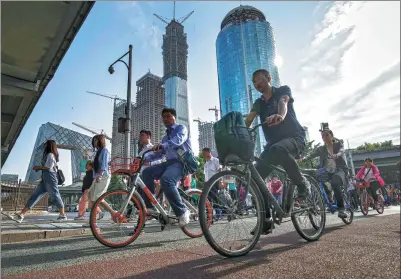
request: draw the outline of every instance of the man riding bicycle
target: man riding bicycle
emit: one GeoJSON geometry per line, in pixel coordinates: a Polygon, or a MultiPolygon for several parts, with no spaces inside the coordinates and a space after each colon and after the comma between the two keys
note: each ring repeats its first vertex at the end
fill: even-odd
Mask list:
{"type": "MultiPolygon", "coordinates": [[[[166,161],[159,164],[148,166],[142,173],[143,180],[151,192],[155,195],[155,180],[160,180],[161,188],[169,202],[172,209],[179,219],[179,224],[182,228],[190,222],[190,213],[186,208],[181,198],[176,184],[184,177],[184,166],[180,159],[181,154],[191,149],[191,144],[187,129],[184,125],[176,124],[176,113],[175,109],[169,108],[164,108],[162,112],[163,124],[167,127],[166,134],[163,138],[161,143],[151,147],[154,152],[145,154],[145,161],[148,162],[161,159],[165,155],[166,161]]],[[[154,211],[154,207],[147,197],[144,197],[148,213],[154,211]]]]}
{"type": "MultiPolygon", "coordinates": [[[[298,198],[303,199],[309,195],[309,182],[303,178],[300,171],[294,156],[298,156],[305,146],[305,141],[306,135],[305,131],[298,121],[293,106],[294,99],[292,98],[291,89],[287,86],[275,87],[271,86],[271,75],[266,69],[261,69],[253,72],[253,81],[254,87],[263,95],[255,101],[251,110],[246,119],[246,126],[249,128],[256,116],[259,116],[261,123],[267,123],[263,127],[264,135],[267,143],[260,157],[264,163],[257,163],[256,168],[263,180],[270,174],[272,170],[268,165],[281,165],[287,173],[294,184],[298,186],[298,198]]],[[[271,232],[273,228],[269,204],[265,199],[266,213],[266,220],[263,227],[263,234],[267,234],[271,232]]]]}
{"type": "Polygon", "coordinates": [[[330,181],[337,203],[338,209],[338,218],[347,218],[347,214],[344,212],[345,208],[344,201],[341,188],[347,186],[347,181],[345,169],[347,169],[346,163],[342,155],[344,154],[344,148],[343,143],[339,141],[335,141],[333,132],[328,129],[322,129],[320,132],[325,145],[318,147],[312,154],[301,160],[305,161],[316,157],[320,157],[320,167],[318,173],[321,178],[326,177],[325,181],[330,181]]]}

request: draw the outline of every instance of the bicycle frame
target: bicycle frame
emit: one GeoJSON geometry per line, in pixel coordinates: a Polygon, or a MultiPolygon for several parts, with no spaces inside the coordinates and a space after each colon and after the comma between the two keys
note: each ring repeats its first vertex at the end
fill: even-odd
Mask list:
{"type": "MultiPolygon", "coordinates": [[[[135,173],[131,178],[131,181],[133,185],[130,192],[129,196],[125,202],[123,204],[121,210],[120,208],[120,212],[124,212],[127,208],[128,204],[138,187],[142,190],[150,201],[156,208],[159,212],[163,219],[163,220],[166,224],[170,223],[170,219],[174,219],[178,220],[178,217],[174,216],[172,216],[164,210],[164,209],[150,191],[148,187],[146,186],[142,180],[139,175],[139,173],[135,173]]],[[[184,204],[187,208],[188,209],[195,211],[193,212],[198,212],[198,209],[193,206],[186,199],[182,199],[184,204]]],[[[185,192],[183,193],[187,195],[192,192],[201,192],[200,190],[196,189],[192,189],[185,192]]]]}
{"type": "MultiPolygon", "coordinates": [[[[337,201],[334,196],[335,202],[335,204],[331,204],[328,198],[326,191],[324,187],[324,183],[323,182],[319,182],[319,186],[324,200],[326,205],[330,211],[334,212],[339,210],[337,201]]],[[[344,204],[346,209],[350,209],[351,206],[348,200],[344,200],[344,204]]]]}

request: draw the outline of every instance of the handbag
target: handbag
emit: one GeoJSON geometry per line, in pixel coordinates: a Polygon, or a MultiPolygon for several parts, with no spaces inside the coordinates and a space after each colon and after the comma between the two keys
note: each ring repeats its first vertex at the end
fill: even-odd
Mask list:
{"type": "Polygon", "coordinates": [[[191,150],[188,150],[180,156],[180,159],[184,166],[184,176],[195,173],[199,165],[199,162],[191,150]]]}
{"type": "Polygon", "coordinates": [[[63,185],[65,181],[65,177],[62,170],[57,167],[59,166],[56,166],[56,172],[58,183],[58,185],[63,185]]]}

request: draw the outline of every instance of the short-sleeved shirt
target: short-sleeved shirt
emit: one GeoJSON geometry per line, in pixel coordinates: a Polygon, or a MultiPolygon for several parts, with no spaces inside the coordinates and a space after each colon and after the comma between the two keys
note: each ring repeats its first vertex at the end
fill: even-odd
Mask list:
{"type": "Polygon", "coordinates": [[[266,140],[268,144],[273,144],[283,139],[288,138],[298,138],[305,142],[306,134],[304,128],[300,124],[297,119],[293,104],[294,100],[292,97],[291,90],[288,86],[282,86],[278,88],[272,86],[272,96],[268,101],[262,96],[256,100],[253,106],[251,111],[256,113],[260,118],[261,124],[268,117],[278,113],[279,101],[284,96],[288,96],[290,99],[287,106],[287,114],[282,123],[276,126],[268,127],[267,125],[263,125],[263,130],[266,140]]]}
{"type": "Polygon", "coordinates": [[[56,166],[57,168],[57,164],[56,159],[53,153],[48,153],[45,158],[44,162],[44,166],[48,168],[49,170],[49,172],[55,172],[57,171],[56,166]]]}
{"type": "Polygon", "coordinates": [[[206,161],[204,166],[205,182],[209,180],[214,174],[216,174],[220,167],[219,159],[215,157],[212,156],[211,159],[206,161]]]}

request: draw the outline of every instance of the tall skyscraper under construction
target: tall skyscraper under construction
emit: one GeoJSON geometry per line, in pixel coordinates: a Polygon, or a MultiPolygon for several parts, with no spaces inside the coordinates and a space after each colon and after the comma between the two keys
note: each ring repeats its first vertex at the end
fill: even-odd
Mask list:
{"type": "MultiPolygon", "coordinates": [[[[125,116],[125,112],[126,100],[114,100],[113,121],[112,131],[111,150],[111,158],[118,157],[125,157],[124,148],[124,134],[118,132],[118,119],[122,117],[123,119],[125,116]]],[[[135,151],[135,144],[136,146],[134,134],[131,134],[130,147],[130,157],[134,157],[135,151]]],[[[131,111],[134,112],[135,108],[135,104],[131,103],[131,111]]],[[[133,128],[132,126],[130,131],[133,131],[135,121],[132,121],[133,128]]]]}
{"type": "Polygon", "coordinates": [[[189,130],[189,113],[188,102],[187,79],[187,66],[188,46],[186,33],[184,33],[184,28],[183,23],[191,16],[192,12],[180,19],[175,19],[175,1],[174,4],[174,15],[171,21],[161,16],[155,14],[155,16],[168,25],[166,27],[166,32],[163,36],[162,54],[163,54],[163,80],[165,91],[165,106],[176,109],[177,113],[177,123],[185,125],[189,130]]]}
{"type": "Polygon", "coordinates": [[[133,135],[134,141],[138,141],[139,132],[144,129],[148,130],[152,132],[152,144],[160,143],[162,138],[165,133],[165,129],[161,120],[161,113],[164,107],[164,91],[162,80],[162,78],[153,74],[150,71],[136,81],[137,88],[136,101],[136,105],[133,111],[133,135]]]}
{"type": "Polygon", "coordinates": [[[196,119],[193,121],[198,122],[198,130],[199,134],[198,138],[199,144],[199,153],[201,153],[203,148],[210,148],[213,155],[213,156],[217,156],[217,151],[214,136],[213,126],[214,122],[204,122],[199,119],[196,119]]]}

